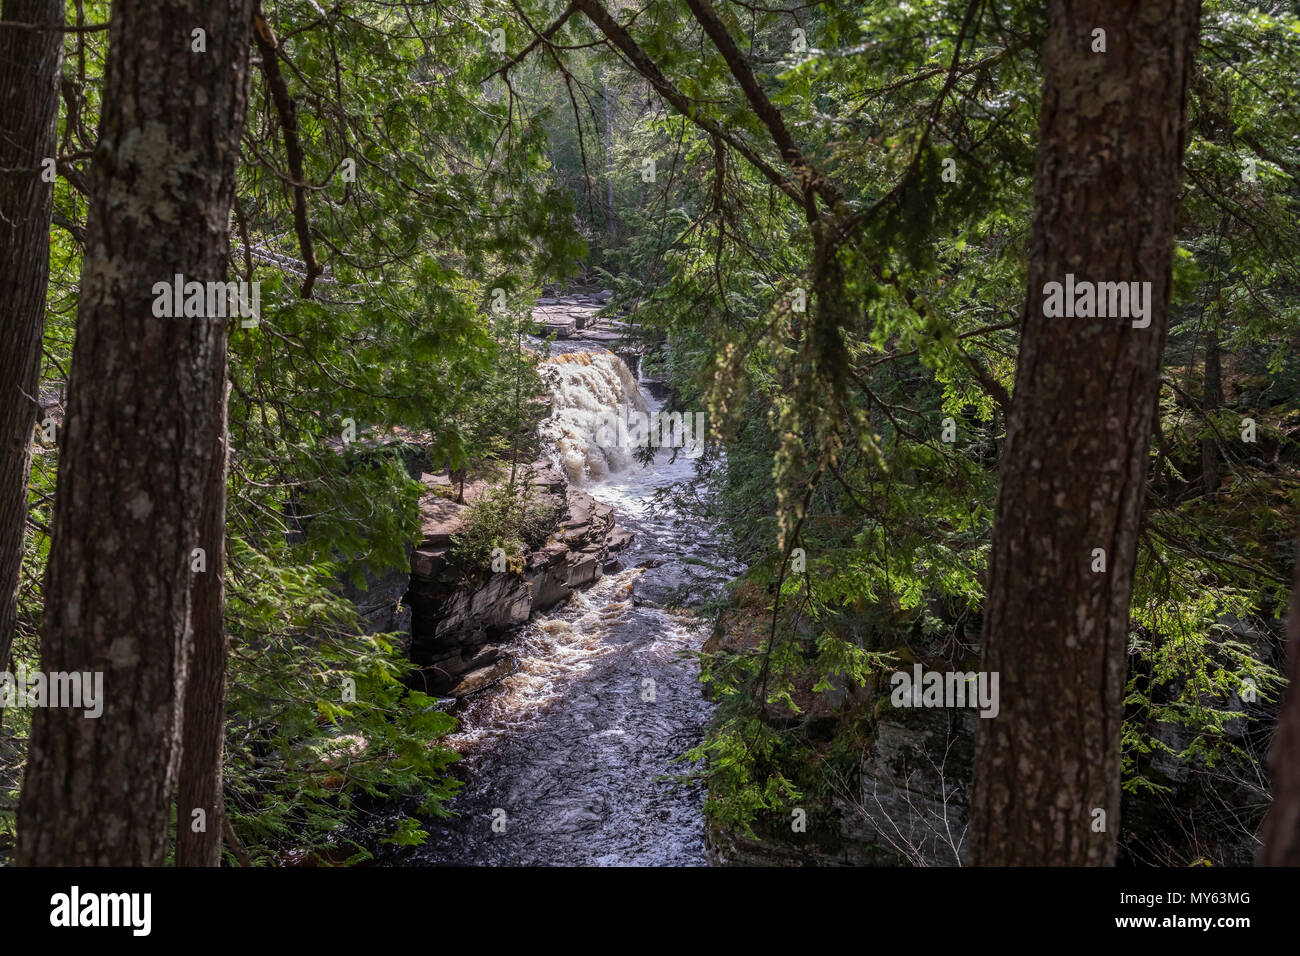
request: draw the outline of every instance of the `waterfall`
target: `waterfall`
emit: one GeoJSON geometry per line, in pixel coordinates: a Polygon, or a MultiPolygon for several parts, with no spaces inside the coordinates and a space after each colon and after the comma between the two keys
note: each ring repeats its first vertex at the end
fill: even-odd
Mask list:
{"type": "Polygon", "coordinates": [[[578,484],[602,478],[631,464],[633,449],[608,440],[601,426],[607,424],[611,415],[626,415],[629,411],[646,413],[647,404],[638,387],[636,379],[622,359],[611,353],[574,352],[552,356],[540,369],[552,392],[552,415],[540,425],[541,438],[550,444],[555,461],[570,482],[578,484]]]}

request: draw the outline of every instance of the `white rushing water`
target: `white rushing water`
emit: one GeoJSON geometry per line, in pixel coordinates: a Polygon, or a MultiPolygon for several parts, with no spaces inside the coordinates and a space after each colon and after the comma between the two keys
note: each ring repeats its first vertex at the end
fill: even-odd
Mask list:
{"type": "Polygon", "coordinates": [[[539,427],[543,441],[553,447],[557,463],[571,483],[583,485],[626,469],[634,463],[632,450],[599,434],[607,429],[611,414],[625,417],[629,412],[646,413],[648,407],[634,376],[622,359],[611,353],[572,352],[555,355],[541,366],[541,371],[552,392],[552,416],[539,427]]]}

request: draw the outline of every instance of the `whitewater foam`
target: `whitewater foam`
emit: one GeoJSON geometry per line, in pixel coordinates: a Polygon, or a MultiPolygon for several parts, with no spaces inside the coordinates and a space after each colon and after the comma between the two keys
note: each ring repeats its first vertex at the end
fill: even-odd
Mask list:
{"type": "Polygon", "coordinates": [[[626,416],[630,412],[645,414],[649,410],[633,374],[621,358],[611,353],[576,352],[553,356],[539,368],[552,393],[552,415],[539,428],[540,436],[551,446],[556,463],[571,483],[586,484],[627,468],[633,461],[633,448],[597,440],[603,426],[607,426],[611,414],[626,416]]]}

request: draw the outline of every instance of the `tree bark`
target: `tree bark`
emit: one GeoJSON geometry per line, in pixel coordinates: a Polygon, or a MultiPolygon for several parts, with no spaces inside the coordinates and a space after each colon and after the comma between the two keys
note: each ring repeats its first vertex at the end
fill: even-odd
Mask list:
{"type": "MultiPolygon", "coordinates": [[[[0,28],[0,344],[0,495],[0,670],[7,668],[16,622],[16,592],[22,560],[33,432],[38,412],[39,373],[49,268],[49,247],[54,184],[43,176],[42,160],[55,158],[63,37],[61,31],[0,28]]],[[[63,0],[6,0],[0,8],[0,21],[60,25],[65,21],[63,0]]]]}
{"type": "Polygon", "coordinates": [[[612,125],[613,119],[612,98],[613,92],[609,84],[607,76],[602,72],[600,79],[604,109],[604,141],[606,165],[608,219],[607,224],[608,239],[611,249],[615,246],[617,232],[615,214],[614,177],[612,147],[612,125]]]}
{"type": "Polygon", "coordinates": [[[1043,55],[1044,80],[1028,282],[1014,398],[1008,419],[995,515],[985,616],[983,669],[1000,674],[1000,715],[979,722],[969,860],[979,865],[1108,865],[1115,860],[1120,804],[1120,739],[1132,578],[1170,295],[1172,251],[1186,123],[1184,102],[1199,28],[1199,0],[1054,0],[1043,55]],[[1067,272],[1090,282],[1151,282],[1149,328],[1136,328],[1128,318],[1051,318],[1044,314],[1045,283],[1066,281],[1067,272]],[[1094,29],[1106,30],[1106,53],[1092,52],[1094,29]],[[1105,549],[1106,572],[1092,571],[1096,548],[1105,549]]]}
{"type": "Polygon", "coordinates": [[[30,865],[158,865],[165,862],[171,802],[176,793],[186,666],[191,636],[191,552],[199,540],[203,498],[213,465],[218,407],[212,395],[225,366],[226,320],[155,316],[155,282],[223,281],[227,265],[230,211],[246,96],[251,0],[114,0],[99,139],[93,163],[86,250],[47,583],[42,655],[46,671],[103,672],[103,715],[94,720],[69,707],[35,709],[29,759],[20,805],[17,862],[30,865]],[[194,31],[205,30],[206,51],[192,50],[194,31]]]}
{"type": "Polygon", "coordinates": [[[220,866],[224,808],[222,762],[225,728],[227,644],[224,628],[224,547],[227,462],[226,408],[228,389],[224,371],[214,383],[213,401],[218,409],[212,462],[204,492],[199,544],[206,552],[206,569],[194,574],[192,615],[193,631],[185,690],[175,858],[176,866],[220,866]]]}
{"type": "Polygon", "coordinates": [[[1300,547],[1297,547],[1295,577],[1288,614],[1288,636],[1286,676],[1288,683],[1270,753],[1273,800],[1262,829],[1263,849],[1259,863],[1266,866],[1300,866],[1300,547]]]}

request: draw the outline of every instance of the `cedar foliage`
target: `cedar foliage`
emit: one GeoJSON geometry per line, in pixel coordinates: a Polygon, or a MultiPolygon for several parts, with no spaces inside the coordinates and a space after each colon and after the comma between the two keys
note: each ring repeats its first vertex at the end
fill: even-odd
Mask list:
{"type": "MultiPolygon", "coordinates": [[[[710,6],[805,160],[793,170],[693,2],[609,6],[622,46],[597,24],[602,5],[488,1],[418,4],[284,0],[263,10],[277,40],[281,92],[255,58],[233,220],[230,277],[262,282],[261,324],[231,324],[226,623],[231,645],[226,762],[226,809],[253,862],[360,859],[373,851],[368,829],[408,844],[423,838],[418,820],[376,817],[376,801],[391,790],[420,792],[423,814],[439,814],[456,788],[446,772],[453,755],[436,742],[455,722],[400,682],[407,667],[390,636],[366,634],[341,589],[403,566],[418,529],[411,459],[436,470],[508,466],[537,413],[516,402],[521,373],[537,393],[516,325],[491,318],[491,290],[504,288],[516,313],[545,282],[566,280],[582,265],[638,311],[650,369],[673,384],[673,408],[707,408],[714,437],[695,517],[721,529],[727,558],[748,568],[712,610],[721,639],[703,665],[719,707],[701,757],[715,819],[740,829],[783,827],[796,800],[851,791],[892,668],[937,649],[958,661],[978,643],[994,494],[1025,285],[1045,9],[1019,0],[878,0],[781,8],[716,2],[710,6]],[[313,253],[303,253],[298,219],[304,196],[313,253]],[[737,645],[724,639],[742,622],[759,638],[737,645]],[[291,139],[301,152],[301,189],[289,158],[291,139]],[[355,680],[356,702],[342,702],[337,688],[355,680]],[[365,440],[342,444],[346,419],[365,440]]],[[[1126,795],[1157,800],[1172,793],[1171,765],[1192,768],[1205,785],[1243,784],[1256,799],[1239,822],[1225,804],[1215,825],[1254,829],[1268,799],[1261,759],[1281,686],[1277,649],[1300,508],[1300,248],[1294,226],[1300,195],[1300,6],[1217,0],[1204,4],[1175,254],[1173,306],[1134,582],[1122,760],[1126,795]]],[[[41,395],[57,413],[70,362],[107,33],[66,34],[41,395]]],[[[13,661],[35,667],[58,447],[39,445],[33,459],[13,661]]],[[[10,834],[28,714],[5,714],[0,834],[10,834]]],[[[1220,851],[1126,834],[1121,845],[1134,861],[1187,863],[1220,851]]],[[[508,507],[484,518],[479,546],[513,535],[520,517],[508,507]]],[[[104,22],[107,2],[69,3],[68,22],[104,22]]],[[[1176,830],[1177,806],[1166,807],[1154,830],[1176,830]]]]}

